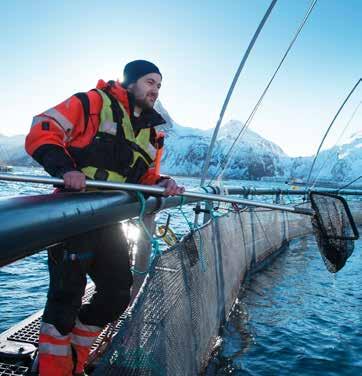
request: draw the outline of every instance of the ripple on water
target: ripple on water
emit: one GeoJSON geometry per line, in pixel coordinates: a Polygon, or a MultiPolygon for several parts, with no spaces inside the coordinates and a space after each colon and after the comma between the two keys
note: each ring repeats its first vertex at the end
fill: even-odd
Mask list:
{"type": "Polygon", "coordinates": [[[1,293],[0,316],[2,319],[0,323],[0,332],[6,329],[32,314],[36,311],[44,307],[48,285],[48,276],[45,251],[37,254],[16,262],[0,269],[0,289],[1,293]]]}
{"type": "Polygon", "coordinates": [[[251,278],[239,298],[239,302],[226,327],[220,354],[212,363],[216,370],[211,374],[220,375],[317,375],[357,375],[362,374],[361,362],[362,338],[360,274],[361,266],[361,241],[356,242],[355,251],[343,270],[335,276],[327,272],[321,259],[313,237],[307,237],[292,242],[288,250],[271,265],[251,278]],[[243,341],[249,336],[253,340],[243,341]]]}

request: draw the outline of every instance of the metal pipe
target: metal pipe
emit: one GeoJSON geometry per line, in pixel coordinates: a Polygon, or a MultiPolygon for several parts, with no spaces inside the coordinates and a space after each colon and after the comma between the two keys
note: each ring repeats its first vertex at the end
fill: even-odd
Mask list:
{"type": "MultiPolygon", "coordinates": [[[[0,267],[71,237],[97,229],[139,215],[141,207],[134,195],[125,192],[107,191],[103,190],[95,192],[78,192],[4,198],[0,200],[0,267]]],[[[291,212],[296,214],[313,215],[313,209],[274,204],[237,198],[219,194],[217,190],[207,186],[207,193],[192,191],[184,192],[184,204],[205,200],[226,202],[291,212]]],[[[136,191],[160,195],[164,192],[164,188],[123,183],[116,183],[100,181],[87,181],[87,186],[98,188],[136,191]]],[[[0,180],[64,185],[63,179],[40,176],[20,176],[8,174],[0,174],[0,180]]],[[[180,198],[176,196],[164,198],[161,206],[160,197],[150,197],[146,201],[146,213],[151,213],[157,211],[161,208],[172,208],[180,205],[180,198]]],[[[228,194],[252,194],[283,193],[285,191],[245,187],[229,187],[228,194]]],[[[290,190],[293,195],[297,191],[290,190]]]]}
{"type": "Polygon", "coordinates": [[[309,186],[312,173],[317,159],[324,142],[329,132],[338,116],[349,99],[355,90],[362,80],[362,78],[360,78],[349,93],[348,95],[343,102],[328,127],[327,130],[324,135],[319,146],[316,154],[313,160],[311,168],[308,175],[307,182],[307,186],[309,186]]]}
{"type": "Polygon", "coordinates": [[[210,180],[209,183],[210,185],[216,177],[221,176],[227,168],[230,160],[231,154],[236,144],[240,138],[249,126],[271,85],[280,69],[299,35],[307,21],[310,15],[316,4],[317,0],[313,0],[303,20],[291,41],[279,64],[277,67],[268,83],[248,117],[245,123],[242,127],[225,156],[223,160],[219,165],[216,172],[210,180]],[[219,171],[221,167],[221,171],[219,171]]]}
{"type": "Polygon", "coordinates": [[[235,86],[237,82],[242,70],[253,47],[259,35],[275,5],[278,0],[272,0],[269,6],[252,38],[245,53],[235,74],[231,85],[229,89],[221,110],[218,120],[213,133],[212,139],[209,146],[202,172],[200,185],[202,186],[206,178],[207,173],[212,153],[213,148],[216,141],[217,135],[220,127],[227,107],[235,86]]]}
{"type": "MultiPolygon", "coordinates": [[[[43,195],[13,197],[0,199],[0,266],[6,265],[14,261],[35,253],[51,245],[61,242],[68,238],[100,228],[130,218],[139,216],[141,205],[134,196],[124,192],[98,191],[100,192],[85,192],[63,193],[43,195]]],[[[146,201],[146,213],[151,213],[160,209],[160,199],[155,197],[149,197],[146,201]]],[[[162,203],[163,208],[176,207],[180,202],[180,197],[170,197],[162,203]]],[[[197,199],[185,199],[185,203],[191,203],[197,199]]]]}
{"type": "Polygon", "coordinates": [[[351,195],[362,196],[362,189],[349,189],[327,188],[316,188],[312,190],[303,188],[304,189],[295,189],[273,188],[260,188],[244,186],[225,186],[226,194],[236,195],[234,194],[243,195],[277,195],[277,194],[298,196],[297,195],[303,196],[311,192],[336,194],[341,195],[351,195]]]}
{"type": "MultiPolygon", "coordinates": [[[[306,189],[263,188],[259,188],[250,186],[224,186],[225,191],[222,197],[225,197],[224,194],[237,195],[273,195],[277,194],[292,195],[303,195],[307,194],[312,190],[306,189]]],[[[95,181],[87,180],[86,182],[88,187],[123,190],[133,190],[153,194],[161,194],[164,192],[163,188],[135,184],[123,183],[116,183],[101,181],[95,181]]],[[[8,181],[36,183],[54,185],[64,185],[63,179],[41,176],[19,175],[7,174],[0,174],[0,181],[8,181]]],[[[315,188],[312,192],[325,193],[332,193],[343,195],[362,195],[362,189],[351,189],[327,188],[315,188]]],[[[209,190],[210,194],[214,192],[212,186],[204,187],[209,190]]],[[[190,197],[191,191],[185,192],[183,196],[190,197]]],[[[214,195],[210,196],[210,200],[214,200],[214,195]]],[[[192,194],[196,194],[198,192],[192,192],[192,194]]]]}
{"type": "MultiPolygon", "coordinates": [[[[280,210],[302,214],[312,215],[313,213],[311,210],[307,209],[296,208],[291,206],[270,204],[264,202],[228,197],[224,195],[208,193],[204,193],[196,191],[185,191],[181,196],[198,200],[200,201],[205,200],[240,204],[250,206],[266,208],[280,210]]],[[[161,195],[165,193],[165,188],[137,184],[109,182],[101,181],[87,180],[86,183],[87,187],[133,191],[144,192],[142,193],[161,195]]],[[[63,185],[64,181],[58,178],[38,176],[32,176],[24,175],[20,176],[8,174],[0,174],[0,180],[24,182],[40,183],[42,184],[63,185]]]]}

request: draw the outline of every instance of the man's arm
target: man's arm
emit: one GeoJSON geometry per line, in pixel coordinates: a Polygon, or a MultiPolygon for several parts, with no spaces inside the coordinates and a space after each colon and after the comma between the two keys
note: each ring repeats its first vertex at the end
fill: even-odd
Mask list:
{"type": "Polygon", "coordinates": [[[65,182],[65,187],[78,190],[85,188],[85,178],[84,174],[77,170],[77,166],[69,154],[66,148],[69,142],[86,128],[84,116],[84,112],[82,104],[76,96],[72,96],[67,100],[52,108],[34,117],[30,131],[26,138],[25,145],[26,151],[51,175],[57,177],[64,178],[65,182]]]}

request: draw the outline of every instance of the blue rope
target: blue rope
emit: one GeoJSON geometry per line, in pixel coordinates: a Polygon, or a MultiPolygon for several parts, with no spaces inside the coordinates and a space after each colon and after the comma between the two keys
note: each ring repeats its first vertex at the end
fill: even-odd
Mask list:
{"type": "MultiPolygon", "coordinates": [[[[222,214],[216,213],[216,212],[213,207],[213,206],[210,201],[206,200],[205,203],[204,201],[206,209],[210,211],[210,215],[212,219],[214,219],[218,217],[222,216],[222,214]]],[[[207,194],[208,192],[208,191],[207,187],[203,186],[199,187],[204,190],[207,194]]]]}
{"type": "Polygon", "coordinates": [[[182,207],[183,206],[185,202],[185,198],[184,196],[180,196],[180,201],[179,208],[178,208],[185,220],[189,227],[191,233],[194,233],[196,230],[199,234],[199,247],[197,247],[198,255],[200,262],[200,268],[202,272],[206,272],[206,264],[203,250],[204,248],[201,234],[200,229],[199,227],[194,225],[193,223],[188,220],[186,215],[182,207]]]}
{"type": "Polygon", "coordinates": [[[134,267],[131,268],[132,271],[137,274],[144,275],[148,273],[150,269],[150,267],[155,257],[161,254],[160,246],[158,240],[155,238],[153,236],[149,231],[143,221],[145,213],[146,205],[146,201],[143,194],[140,192],[136,191],[136,193],[137,197],[140,202],[141,206],[138,222],[142,229],[149,239],[151,244],[151,248],[152,250],[149,259],[148,266],[146,271],[140,271],[138,270],[134,267]]]}

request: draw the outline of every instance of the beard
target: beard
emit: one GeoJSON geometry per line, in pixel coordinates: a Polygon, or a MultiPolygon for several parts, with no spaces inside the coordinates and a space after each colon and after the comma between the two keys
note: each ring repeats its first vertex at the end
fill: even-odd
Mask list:
{"type": "Polygon", "coordinates": [[[144,110],[148,110],[153,108],[155,103],[155,101],[151,100],[147,95],[146,97],[140,98],[135,97],[135,102],[137,106],[144,110]]]}
{"type": "Polygon", "coordinates": [[[141,86],[141,87],[137,84],[136,84],[132,87],[131,87],[129,91],[134,95],[136,105],[143,110],[146,110],[153,109],[157,96],[152,91],[146,90],[141,86]]]}

